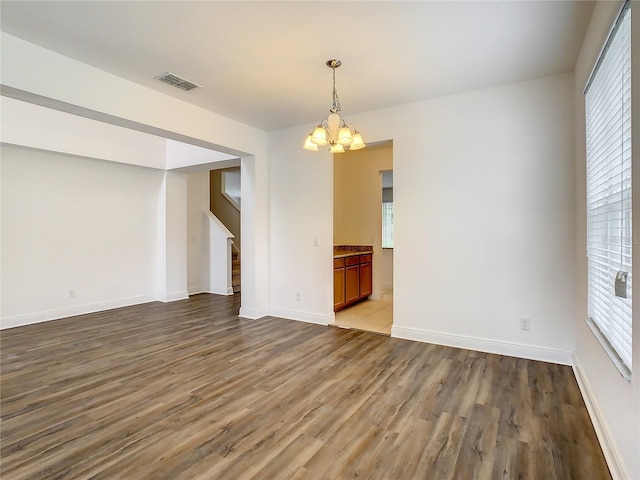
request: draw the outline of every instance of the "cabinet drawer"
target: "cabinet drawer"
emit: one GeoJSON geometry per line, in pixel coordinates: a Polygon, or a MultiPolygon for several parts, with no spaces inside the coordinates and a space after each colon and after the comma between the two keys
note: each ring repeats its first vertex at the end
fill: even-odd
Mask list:
{"type": "Polygon", "coordinates": [[[359,256],[357,255],[353,255],[355,256],[346,257],[346,266],[348,266],[359,265],[360,261],[359,260],[359,256]]]}
{"type": "Polygon", "coordinates": [[[340,258],[338,259],[334,259],[334,269],[341,268],[343,268],[345,265],[345,260],[344,258],[340,258]]]}
{"type": "Polygon", "coordinates": [[[360,255],[360,263],[371,263],[372,261],[372,255],[370,254],[363,254],[365,255],[360,255]]]}

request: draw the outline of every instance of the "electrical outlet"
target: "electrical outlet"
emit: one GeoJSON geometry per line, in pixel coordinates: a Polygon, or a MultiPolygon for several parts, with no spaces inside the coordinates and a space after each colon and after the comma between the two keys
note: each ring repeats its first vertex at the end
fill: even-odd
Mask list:
{"type": "Polygon", "coordinates": [[[531,327],[531,319],[529,318],[522,317],[520,320],[520,326],[521,330],[529,331],[531,327]]]}
{"type": "Polygon", "coordinates": [[[73,288],[68,290],[68,298],[75,298],[76,294],[76,290],[73,288]]]}
{"type": "Polygon", "coordinates": [[[317,247],[315,248],[319,247],[319,240],[318,238],[314,238],[314,247],[317,247]]]}
{"type": "Polygon", "coordinates": [[[297,301],[301,301],[301,294],[300,292],[296,292],[295,296],[296,300],[297,301]]]}

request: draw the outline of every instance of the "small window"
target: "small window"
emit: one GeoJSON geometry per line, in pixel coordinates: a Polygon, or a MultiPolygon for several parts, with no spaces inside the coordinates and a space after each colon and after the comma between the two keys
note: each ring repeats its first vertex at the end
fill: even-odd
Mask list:
{"type": "Polygon", "coordinates": [[[394,244],[394,225],[393,192],[393,173],[392,169],[387,171],[382,171],[382,248],[393,248],[394,244]]]}
{"type": "Polygon", "coordinates": [[[393,248],[393,202],[382,203],[382,224],[383,228],[382,237],[382,248],[393,248]]]}

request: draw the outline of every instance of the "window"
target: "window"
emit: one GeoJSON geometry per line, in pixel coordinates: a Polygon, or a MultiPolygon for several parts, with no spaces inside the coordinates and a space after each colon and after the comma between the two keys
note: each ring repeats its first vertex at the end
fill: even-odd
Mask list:
{"type": "Polygon", "coordinates": [[[393,170],[386,170],[381,172],[382,182],[382,248],[388,248],[390,249],[394,247],[394,225],[393,192],[393,170]]]}
{"type": "Polygon", "coordinates": [[[393,248],[393,202],[384,202],[382,205],[382,248],[393,248]]]}
{"type": "Polygon", "coordinates": [[[631,117],[631,13],[628,1],[621,13],[600,57],[585,90],[586,125],[587,211],[588,301],[588,323],[622,374],[629,377],[632,365],[632,312],[631,289],[632,242],[631,117]],[[627,285],[621,287],[616,297],[616,274],[624,271],[627,275],[627,285]]]}

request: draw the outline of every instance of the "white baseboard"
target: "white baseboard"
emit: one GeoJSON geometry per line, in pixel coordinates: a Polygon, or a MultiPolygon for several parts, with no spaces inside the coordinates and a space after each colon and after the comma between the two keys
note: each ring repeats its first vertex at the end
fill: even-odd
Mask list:
{"type": "Polygon", "coordinates": [[[393,337],[460,348],[516,357],[572,366],[573,362],[573,352],[560,350],[536,346],[511,343],[474,337],[435,332],[392,325],[391,337],[393,337]]]}
{"type": "Polygon", "coordinates": [[[210,285],[206,291],[208,293],[220,295],[226,295],[226,296],[234,294],[233,289],[233,287],[221,286],[216,286],[210,285]]]}
{"type": "Polygon", "coordinates": [[[293,320],[322,325],[327,325],[335,321],[335,315],[333,312],[330,314],[318,314],[282,308],[271,308],[269,314],[272,316],[293,320]]]}
{"type": "Polygon", "coordinates": [[[19,315],[10,317],[0,319],[0,329],[11,328],[69,317],[129,306],[151,302],[157,299],[155,295],[145,295],[108,301],[62,308],[58,309],[19,315]]]}
{"type": "Polygon", "coordinates": [[[259,319],[269,315],[267,308],[253,308],[241,307],[239,313],[239,317],[250,319],[259,319]]]}
{"type": "Polygon", "coordinates": [[[178,291],[180,292],[175,292],[167,294],[158,294],[156,298],[159,301],[165,303],[181,300],[188,299],[189,295],[187,291],[178,291]]]}
{"type": "Polygon", "coordinates": [[[612,476],[613,480],[622,480],[631,478],[625,471],[624,465],[616,447],[612,439],[613,438],[601,413],[597,402],[587,378],[583,374],[583,370],[580,362],[576,354],[573,355],[573,369],[578,385],[585,403],[599,442],[612,476]]]}
{"type": "Polygon", "coordinates": [[[189,296],[204,293],[209,293],[207,288],[208,287],[200,285],[196,285],[198,286],[188,286],[187,291],[189,296]]]}

